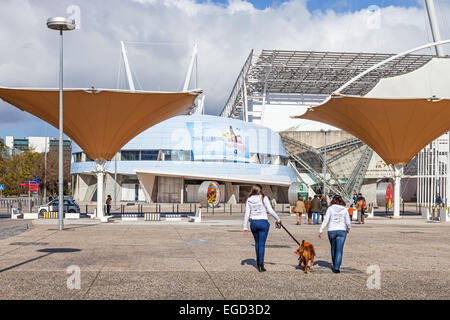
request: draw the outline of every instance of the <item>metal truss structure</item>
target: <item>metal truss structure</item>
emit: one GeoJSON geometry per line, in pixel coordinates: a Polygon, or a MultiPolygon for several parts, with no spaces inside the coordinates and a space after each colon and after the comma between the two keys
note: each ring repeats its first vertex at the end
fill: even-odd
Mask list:
{"type": "MultiPolygon", "coordinates": [[[[349,150],[354,150],[365,146],[365,149],[361,157],[356,164],[349,178],[343,183],[344,179],[339,179],[330,166],[327,166],[327,178],[325,182],[327,186],[332,193],[341,195],[348,200],[352,198],[353,193],[359,192],[370,161],[374,151],[358,139],[351,139],[349,140],[326,146],[327,152],[332,153],[332,158],[326,162],[329,164],[337,159],[349,154],[349,150]]],[[[314,148],[306,144],[281,133],[282,140],[289,154],[291,164],[299,174],[303,173],[307,174],[314,181],[311,187],[315,190],[316,193],[320,192],[324,182],[323,170],[324,164],[324,159],[322,155],[325,151],[325,147],[319,148],[314,148]]]]}
{"type": "MultiPolygon", "coordinates": [[[[257,58],[253,59],[253,50],[249,55],[238,77],[228,100],[221,112],[221,116],[244,119],[248,118],[247,104],[258,101],[264,104],[284,104],[315,105],[319,104],[329,95],[361,72],[376,64],[395,55],[393,54],[364,53],[326,52],[270,50],[263,50],[257,58]]],[[[429,61],[433,57],[430,55],[409,54],[392,61],[366,75],[341,92],[348,95],[363,95],[369,92],[378,82],[382,78],[396,76],[410,72],[420,67],[429,61]]]]}

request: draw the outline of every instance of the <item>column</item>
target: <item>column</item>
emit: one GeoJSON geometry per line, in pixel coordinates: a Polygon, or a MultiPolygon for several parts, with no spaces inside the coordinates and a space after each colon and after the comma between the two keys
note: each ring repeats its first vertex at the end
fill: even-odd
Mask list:
{"type": "Polygon", "coordinates": [[[401,178],[403,169],[403,165],[394,165],[394,218],[400,218],[400,206],[401,194],[400,190],[401,182],[401,178]]]}
{"type": "Polygon", "coordinates": [[[97,218],[104,222],[104,218],[103,203],[103,192],[104,170],[104,166],[106,162],[105,160],[95,160],[95,162],[97,166],[97,218]]]}

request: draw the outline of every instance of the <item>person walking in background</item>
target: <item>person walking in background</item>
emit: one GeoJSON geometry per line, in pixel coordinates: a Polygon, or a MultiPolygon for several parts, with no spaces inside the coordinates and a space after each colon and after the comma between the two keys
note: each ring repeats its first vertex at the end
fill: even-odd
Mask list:
{"type": "Polygon", "coordinates": [[[106,201],[105,200],[106,208],[107,215],[110,215],[111,203],[112,199],[110,195],[108,195],[106,201]]]}
{"type": "Polygon", "coordinates": [[[321,222],[323,222],[324,218],[325,215],[328,207],[328,204],[326,195],[323,195],[321,199],[321,208],[322,208],[320,213],[321,217],[321,222]]]}
{"type": "Polygon", "coordinates": [[[251,192],[246,202],[246,208],[243,225],[244,235],[248,235],[248,223],[250,219],[250,229],[253,235],[255,241],[256,259],[258,270],[260,272],[266,271],[264,264],[265,245],[270,226],[268,219],[267,212],[268,212],[274,217],[277,222],[280,222],[280,219],[271,206],[269,198],[264,195],[262,189],[261,185],[257,184],[252,187],[251,192]]]}
{"type": "Polygon", "coordinates": [[[349,233],[351,226],[350,218],[344,201],[341,196],[337,195],[333,197],[327,210],[324,221],[321,225],[319,232],[319,238],[322,239],[322,233],[324,228],[328,226],[328,236],[331,247],[332,269],[333,273],[340,273],[340,268],[342,261],[343,253],[343,249],[347,234],[349,233]]]}
{"type": "Polygon", "coordinates": [[[442,202],[443,202],[441,197],[439,193],[437,193],[435,201],[435,205],[440,207],[441,205],[442,207],[442,202]]]}
{"type": "Polygon", "coordinates": [[[366,204],[365,203],[365,199],[360,193],[360,195],[356,204],[355,206],[356,210],[357,208],[358,214],[357,220],[359,224],[364,224],[364,213],[366,204]]]}
{"type": "Polygon", "coordinates": [[[298,201],[297,201],[295,206],[294,209],[296,216],[296,223],[297,225],[301,225],[302,221],[302,215],[306,212],[306,208],[302,197],[299,197],[298,201]]]}
{"type": "Polygon", "coordinates": [[[358,195],[359,194],[355,193],[353,199],[353,204],[355,205],[358,200],[358,195]]]}
{"type": "Polygon", "coordinates": [[[355,209],[353,206],[353,204],[351,204],[348,210],[349,215],[350,219],[350,221],[352,221],[352,217],[354,213],[355,209]]]}
{"type": "Polygon", "coordinates": [[[305,205],[306,211],[308,218],[308,224],[312,224],[312,220],[311,207],[311,203],[312,199],[313,198],[309,197],[305,205]]]}
{"type": "Polygon", "coordinates": [[[319,199],[318,195],[314,195],[314,197],[312,201],[311,200],[311,205],[310,210],[313,217],[313,225],[318,224],[321,210],[322,210],[321,202],[319,199]]]}

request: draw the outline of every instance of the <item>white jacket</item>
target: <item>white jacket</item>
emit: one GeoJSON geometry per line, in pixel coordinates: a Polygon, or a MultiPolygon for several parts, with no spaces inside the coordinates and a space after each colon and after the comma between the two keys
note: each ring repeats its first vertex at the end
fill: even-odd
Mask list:
{"type": "Polygon", "coordinates": [[[349,231],[351,227],[351,223],[347,207],[335,204],[328,207],[327,211],[321,226],[319,232],[322,232],[325,227],[329,224],[328,231],[340,230],[349,231]]]}
{"type": "Polygon", "coordinates": [[[277,220],[275,221],[280,221],[279,217],[273,209],[271,205],[268,197],[264,197],[264,203],[261,195],[253,195],[247,199],[246,205],[246,209],[244,219],[244,223],[243,227],[245,231],[247,228],[249,219],[255,220],[259,220],[263,219],[268,220],[267,211],[277,220]]]}

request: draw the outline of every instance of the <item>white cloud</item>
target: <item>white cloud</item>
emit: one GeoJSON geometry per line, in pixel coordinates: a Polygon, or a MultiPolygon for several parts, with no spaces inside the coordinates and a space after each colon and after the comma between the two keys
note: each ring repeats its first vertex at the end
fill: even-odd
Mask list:
{"type": "MultiPolygon", "coordinates": [[[[371,29],[367,22],[367,13],[364,9],[353,13],[336,13],[332,11],[309,13],[306,7],[306,0],[292,0],[271,8],[259,10],[246,0],[230,0],[227,6],[210,2],[198,3],[192,0],[69,0],[57,1],[5,0],[0,2],[0,38],[2,42],[0,53],[0,86],[56,87],[58,83],[58,40],[57,33],[46,28],[45,22],[49,16],[64,15],[69,5],[76,4],[81,8],[82,29],[65,34],[65,85],[71,87],[116,87],[120,52],[120,40],[132,42],[151,42],[151,45],[127,44],[130,61],[140,83],[145,90],[177,90],[181,86],[194,42],[199,42],[199,86],[205,90],[207,112],[217,114],[225,102],[243,63],[252,48],[257,53],[262,49],[379,52],[396,53],[430,41],[425,9],[390,7],[381,9],[380,29],[371,29]]],[[[17,122],[17,111],[3,102],[0,106],[0,122],[17,122]]],[[[44,125],[36,121],[37,126],[31,134],[43,134],[44,125]]],[[[450,16],[449,6],[443,3],[440,16],[450,16]]],[[[442,37],[450,37],[450,31],[443,27],[442,37]]],[[[8,133],[0,128],[0,137],[8,133]]],[[[122,86],[124,81],[122,68],[122,86]]]]}

